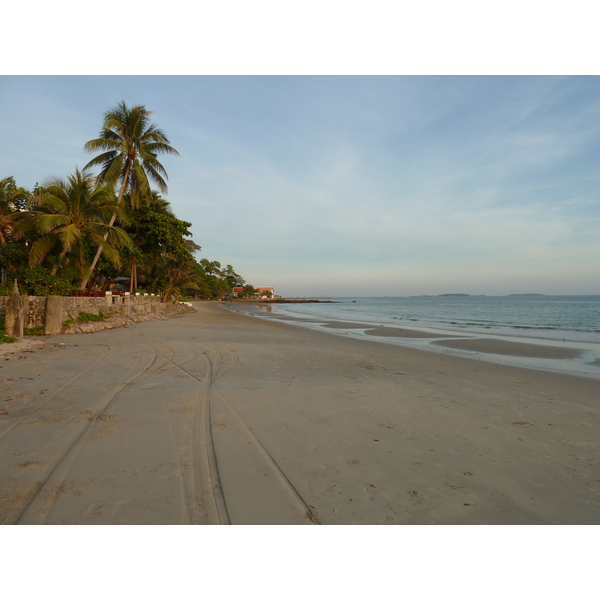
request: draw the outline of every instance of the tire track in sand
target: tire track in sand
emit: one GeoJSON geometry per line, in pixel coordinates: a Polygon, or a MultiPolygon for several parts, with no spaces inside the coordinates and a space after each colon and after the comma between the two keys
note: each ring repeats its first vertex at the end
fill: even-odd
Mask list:
{"type": "Polygon", "coordinates": [[[1,432],[0,433],[0,439],[41,408],[65,389],[70,386],[81,377],[95,367],[104,360],[105,360],[111,350],[111,346],[104,344],[97,344],[100,346],[106,346],[107,348],[105,354],[89,367],[77,375],[72,379],[62,386],[55,392],[49,396],[43,401],[32,409],[30,412],[23,416],[16,422],[1,432]]]}
{"type": "MultiPolygon", "coordinates": [[[[172,364],[184,372],[199,384],[194,403],[184,431],[184,461],[190,465],[190,470],[180,469],[189,475],[183,479],[187,492],[184,497],[188,499],[187,512],[192,523],[201,523],[206,520],[209,524],[231,524],[222,489],[212,433],[210,415],[210,388],[214,380],[236,364],[238,356],[228,354],[229,360],[225,361],[219,352],[207,347],[207,350],[196,349],[194,356],[188,360],[179,362],[169,359],[172,364]],[[190,368],[185,368],[192,360],[200,355],[204,357],[202,374],[193,373],[190,368]],[[201,509],[202,504],[197,500],[207,498],[205,510],[201,509]],[[202,450],[201,460],[197,459],[198,449],[202,450]]],[[[171,346],[161,342],[162,345],[172,350],[171,346]]],[[[193,348],[193,344],[186,344],[186,348],[193,348]]]]}
{"type": "MultiPolygon", "coordinates": [[[[78,454],[86,438],[90,433],[97,420],[88,420],[81,425],[66,441],[49,453],[51,457],[39,475],[33,477],[21,488],[18,498],[3,520],[3,524],[18,524],[22,518],[38,497],[51,477],[61,468],[67,474],[78,454]],[[67,458],[69,459],[67,464],[63,464],[67,458]]],[[[119,397],[137,382],[143,378],[154,373],[164,366],[169,360],[155,352],[150,358],[148,366],[141,367],[142,355],[124,377],[123,376],[110,393],[96,414],[97,417],[103,415],[119,397]],[[130,380],[131,374],[137,369],[141,371],[130,380]],[[160,355],[162,360],[158,361],[160,355]]],[[[89,372],[93,367],[100,363],[102,359],[77,376],[61,389],[65,389],[82,375],[89,372]]],[[[56,498],[47,510],[49,515],[56,498]]],[[[114,347],[109,346],[109,353],[114,347]]],[[[108,351],[103,358],[107,357],[108,351]]],[[[22,424],[23,419],[18,422],[22,424]]]]}
{"type": "Polygon", "coordinates": [[[286,475],[272,456],[251,429],[221,393],[215,392],[220,400],[229,410],[244,430],[271,469],[282,483],[299,507],[301,511],[308,519],[312,524],[320,524],[318,517],[309,506],[286,475]]]}
{"type": "Polygon", "coordinates": [[[239,359],[235,352],[219,345],[209,345],[196,343],[206,360],[205,365],[207,369],[205,378],[194,373],[188,368],[183,367],[192,360],[183,363],[171,361],[178,367],[200,384],[191,421],[191,427],[186,428],[186,440],[184,445],[188,456],[192,464],[189,496],[205,495],[208,490],[212,499],[212,509],[208,515],[210,523],[229,524],[230,519],[219,473],[218,460],[212,432],[211,407],[211,393],[215,395],[228,409],[242,428],[246,436],[262,458],[263,462],[274,474],[299,508],[301,513],[313,524],[320,524],[318,518],[262,443],[222,394],[211,389],[213,383],[234,367],[239,359]],[[203,448],[204,452],[203,460],[204,470],[194,458],[197,448],[203,448]]]}

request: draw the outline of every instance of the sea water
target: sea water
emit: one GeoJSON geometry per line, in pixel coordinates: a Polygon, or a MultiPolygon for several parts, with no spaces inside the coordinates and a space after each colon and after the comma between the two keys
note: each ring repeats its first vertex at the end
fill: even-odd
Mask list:
{"type": "Polygon", "coordinates": [[[458,355],[463,355],[499,363],[553,371],[596,378],[600,378],[600,296],[553,296],[531,295],[493,296],[456,296],[382,297],[374,298],[356,297],[332,298],[331,302],[252,305],[236,304],[242,311],[268,318],[282,318],[302,326],[327,332],[331,334],[370,339],[374,341],[458,355]],[[352,328],[327,328],[326,324],[331,321],[352,322],[426,331],[446,336],[499,338],[507,341],[574,348],[582,352],[581,356],[572,360],[552,360],[506,356],[443,348],[431,343],[431,339],[385,338],[371,336],[363,330],[352,328]]]}
{"type": "Polygon", "coordinates": [[[456,296],[368,298],[331,298],[336,303],[310,303],[277,305],[278,309],[288,314],[314,316],[326,319],[365,322],[376,324],[432,329],[447,332],[467,333],[564,341],[600,343],[600,296],[516,296],[456,296]]]}

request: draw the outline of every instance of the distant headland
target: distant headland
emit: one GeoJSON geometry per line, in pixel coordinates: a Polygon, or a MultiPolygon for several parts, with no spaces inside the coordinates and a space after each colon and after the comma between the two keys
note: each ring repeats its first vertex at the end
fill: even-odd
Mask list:
{"type": "MultiPolygon", "coordinates": [[[[474,295],[465,293],[444,293],[446,294],[433,295],[411,296],[412,297],[486,297],[485,294],[474,295]]],[[[528,293],[518,294],[508,294],[507,297],[519,297],[542,296],[546,295],[539,293],[528,293]]]]}

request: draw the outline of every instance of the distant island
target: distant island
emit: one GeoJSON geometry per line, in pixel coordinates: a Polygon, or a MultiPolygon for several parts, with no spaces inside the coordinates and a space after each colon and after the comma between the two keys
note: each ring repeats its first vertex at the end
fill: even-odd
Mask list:
{"type": "Polygon", "coordinates": [[[437,296],[439,297],[467,297],[471,296],[470,294],[460,293],[449,293],[445,294],[441,294],[437,296]]]}
{"type": "Polygon", "coordinates": [[[527,293],[523,294],[510,294],[507,296],[544,296],[544,294],[536,293],[527,293]]]}

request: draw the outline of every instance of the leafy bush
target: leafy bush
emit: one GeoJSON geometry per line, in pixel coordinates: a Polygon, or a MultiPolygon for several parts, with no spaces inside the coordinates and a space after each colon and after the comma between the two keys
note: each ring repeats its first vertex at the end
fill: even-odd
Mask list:
{"type": "Polygon", "coordinates": [[[75,323],[80,323],[97,322],[105,320],[109,316],[101,312],[97,315],[92,313],[80,312],[76,319],[70,319],[64,322],[63,326],[68,328],[75,323]]]}
{"type": "Polygon", "coordinates": [[[16,338],[15,337],[6,335],[4,330],[0,328],[0,344],[5,343],[12,343],[16,342],[16,338]]]}
{"type": "MultiPolygon", "coordinates": [[[[50,295],[69,296],[74,289],[77,289],[77,285],[72,283],[73,280],[72,273],[66,273],[67,269],[63,270],[64,274],[60,275],[51,275],[49,269],[42,266],[30,267],[26,266],[18,269],[15,276],[18,281],[19,290],[22,295],[24,293],[35,296],[45,296],[50,295]]],[[[0,288],[0,295],[9,295],[12,290],[12,286],[5,285],[0,288]],[[4,287],[8,289],[8,293],[5,293],[4,287]]]]}
{"type": "Polygon", "coordinates": [[[81,323],[103,321],[109,316],[101,312],[97,315],[92,313],[80,312],[76,322],[81,323]]]}
{"type": "Polygon", "coordinates": [[[44,327],[42,326],[35,326],[37,327],[32,327],[30,328],[24,327],[24,335],[44,335],[44,327]]]}

